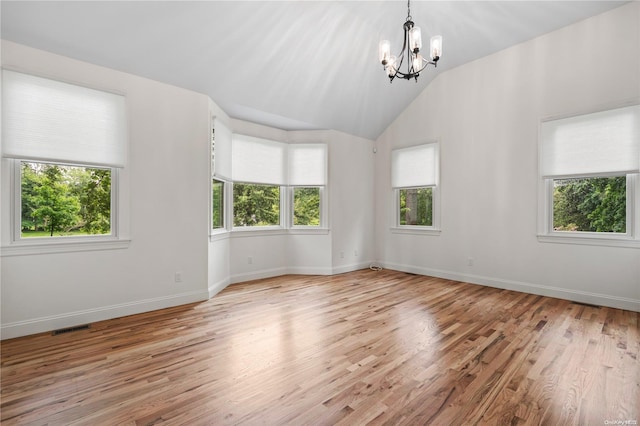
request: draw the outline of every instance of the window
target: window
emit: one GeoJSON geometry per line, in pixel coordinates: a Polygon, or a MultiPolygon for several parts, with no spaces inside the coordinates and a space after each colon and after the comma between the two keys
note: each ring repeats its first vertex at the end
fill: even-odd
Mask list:
{"type": "Polygon", "coordinates": [[[225,182],[213,178],[212,181],[212,229],[222,229],[225,227],[224,218],[224,194],[225,182]]]}
{"type": "Polygon", "coordinates": [[[292,188],[292,227],[307,227],[326,228],[323,198],[327,177],[327,146],[323,144],[290,144],[288,148],[288,182],[292,188]]]}
{"type": "Polygon", "coordinates": [[[111,191],[112,169],[73,166],[32,162],[21,162],[20,173],[21,190],[20,195],[21,214],[20,221],[20,238],[83,235],[98,235],[111,234],[111,191]]]}
{"type": "Polygon", "coordinates": [[[10,161],[15,171],[14,197],[13,242],[18,243],[78,237],[109,238],[119,237],[118,204],[118,170],[125,166],[127,149],[125,100],[123,96],[7,70],[2,70],[3,132],[2,156],[10,161]]]}
{"type": "Polygon", "coordinates": [[[542,121],[540,136],[540,172],[541,184],[539,208],[540,224],[540,240],[547,241],[624,245],[615,242],[638,240],[637,198],[634,190],[640,165],[640,106],[635,105],[560,119],[542,121]]]}
{"type": "Polygon", "coordinates": [[[321,224],[321,187],[293,187],[293,226],[312,226],[319,227],[321,224]]]}
{"type": "Polygon", "coordinates": [[[616,176],[614,177],[603,177],[560,179],[553,179],[553,230],[567,232],[602,232],[627,234],[627,207],[626,186],[627,180],[626,176],[616,176]]]}
{"type": "Polygon", "coordinates": [[[399,225],[424,226],[433,227],[433,188],[428,187],[422,188],[404,188],[398,190],[399,196],[399,225]]]}
{"type": "Polygon", "coordinates": [[[267,226],[279,226],[281,222],[280,215],[280,187],[271,185],[233,183],[233,197],[234,227],[267,226]]]}
{"type": "Polygon", "coordinates": [[[404,229],[411,230],[438,231],[438,216],[437,212],[439,172],[438,168],[439,158],[439,148],[437,143],[430,143],[412,147],[392,150],[392,186],[394,191],[395,207],[395,218],[394,227],[399,230],[404,229]]]}

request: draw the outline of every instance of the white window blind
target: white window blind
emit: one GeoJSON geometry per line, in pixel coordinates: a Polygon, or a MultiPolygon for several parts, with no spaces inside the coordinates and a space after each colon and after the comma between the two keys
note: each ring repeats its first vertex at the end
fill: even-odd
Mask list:
{"type": "Polygon", "coordinates": [[[127,158],[127,133],[125,100],[123,96],[7,70],[2,70],[2,155],[9,158],[96,165],[115,167],[125,167],[127,158]]]}
{"type": "Polygon", "coordinates": [[[540,172],[544,178],[619,173],[636,173],[640,171],[640,105],[635,105],[616,109],[544,122],[541,125],[541,139],[540,172]]]}
{"type": "Polygon", "coordinates": [[[289,174],[288,179],[289,185],[296,186],[322,186],[326,185],[327,156],[327,144],[292,144],[288,146],[288,166],[289,174]]]}
{"type": "Polygon", "coordinates": [[[286,144],[269,140],[247,136],[234,134],[232,142],[232,179],[237,182],[270,184],[273,185],[286,185],[286,144]]]}
{"type": "Polygon", "coordinates": [[[392,150],[392,188],[404,188],[428,186],[436,185],[438,170],[438,148],[436,143],[430,143],[412,147],[392,150]]]}
{"type": "Polygon", "coordinates": [[[213,173],[215,177],[226,179],[232,179],[232,133],[226,125],[218,118],[214,118],[215,143],[214,146],[214,156],[213,173]]]}

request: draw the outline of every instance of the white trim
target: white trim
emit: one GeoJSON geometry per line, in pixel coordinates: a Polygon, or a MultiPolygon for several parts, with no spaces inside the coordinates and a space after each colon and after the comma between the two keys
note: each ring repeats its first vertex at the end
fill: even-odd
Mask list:
{"type": "Polygon", "coordinates": [[[409,265],[390,263],[385,263],[381,265],[387,269],[453,280],[467,283],[474,284],[550,297],[560,298],[566,300],[640,312],[640,299],[636,299],[619,297],[598,293],[586,292],[578,290],[572,290],[551,286],[476,275],[409,265]]]}
{"type": "Polygon", "coordinates": [[[91,309],[71,312],[63,314],[37,318],[5,324],[1,328],[1,339],[7,339],[69,327],[136,314],[202,301],[208,300],[208,291],[193,291],[180,294],[149,299],[91,309]]]}
{"type": "Polygon", "coordinates": [[[232,228],[230,234],[232,238],[256,237],[257,236],[267,236],[284,235],[288,234],[288,230],[282,227],[278,226],[268,227],[249,226],[245,227],[236,227],[232,228]]]}
{"type": "Polygon", "coordinates": [[[295,226],[297,227],[290,228],[287,233],[291,235],[326,235],[331,231],[327,228],[306,226],[295,226]]]}
{"type": "MultiPolygon", "coordinates": [[[[77,239],[72,241],[52,241],[32,243],[32,242],[16,244],[4,246],[0,249],[0,257],[49,254],[94,251],[110,250],[119,249],[127,249],[132,241],[128,239],[93,239],[89,241],[78,241],[77,239]]],[[[61,238],[73,238],[71,237],[58,237],[61,238]]]]}
{"type": "Polygon", "coordinates": [[[395,227],[390,228],[391,233],[398,234],[426,235],[437,236],[441,235],[441,229],[437,229],[432,227],[408,226],[399,226],[395,227]]]}
{"type": "Polygon", "coordinates": [[[537,238],[539,242],[546,243],[572,244],[583,245],[590,245],[611,247],[632,248],[640,249],[640,240],[625,237],[624,235],[619,238],[615,238],[615,236],[599,235],[592,233],[569,233],[553,232],[555,233],[538,235],[537,238]]]}
{"type": "Polygon", "coordinates": [[[364,261],[362,262],[354,263],[346,265],[337,266],[331,267],[331,275],[339,274],[344,273],[355,271],[363,269],[367,269],[371,265],[372,261],[364,261]]]}
{"type": "Polygon", "coordinates": [[[213,284],[208,287],[208,295],[209,299],[213,298],[214,296],[226,288],[230,283],[230,282],[229,278],[225,278],[225,279],[213,284]]]}
{"type": "Polygon", "coordinates": [[[230,238],[230,232],[225,229],[216,229],[210,234],[209,239],[210,242],[218,241],[228,239],[230,238]]]}
{"type": "Polygon", "coordinates": [[[263,270],[259,271],[255,271],[233,275],[230,278],[230,283],[233,284],[241,282],[249,281],[266,278],[270,278],[278,276],[285,275],[288,273],[288,268],[284,267],[276,268],[263,270]]]}

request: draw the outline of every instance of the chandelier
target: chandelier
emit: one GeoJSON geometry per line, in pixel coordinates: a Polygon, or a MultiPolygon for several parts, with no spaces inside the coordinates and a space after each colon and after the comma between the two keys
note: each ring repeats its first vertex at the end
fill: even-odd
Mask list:
{"type": "Polygon", "coordinates": [[[391,82],[397,77],[409,80],[413,78],[417,82],[418,77],[423,70],[430,64],[436,67],[442,53],[442,35],[437,35],[430,38],[430,61],[426,61],[420,52],[422,45],[421,32],[420,27],[414,26],[410,12],[410,0],[407,3],[408,12],[406,20],[403,25],[404,33],[404,38],[402,50],[398,56],[391,55],[391,48],[389,40],[381,40],[379,46],[379,58],[381,63],[391,82]],[[406,56],[406,71],[400,71],[406,56]]]}

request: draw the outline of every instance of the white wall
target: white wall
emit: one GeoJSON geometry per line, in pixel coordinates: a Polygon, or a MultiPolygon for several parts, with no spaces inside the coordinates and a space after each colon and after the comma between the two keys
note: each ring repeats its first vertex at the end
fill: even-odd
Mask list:
{"type": "Polygon", "coordinates": [[[539,119],[560,114],[578,113],[640,97],[640,3],[634,2],[439,75],[377,140],[376,177],[376,256],[385,266],[395,269],[629,309],[640,310],[640,249],[544,243],[537,241],[537,140],[539,119]],[[390,233],[392,197],[390,185],[390,149],[438,138],[441,143],[441,193],[442,233],[438,237],[390,233]],[[424,135],[424,139],[416,139],[414,135],[424,135]]]}
{"type": "MultiPolygon", "coordinates": [[[[208,299],[207,283],[208,267],[207,249],[208,223],[209,127],[209,99],[203,95],[146,79],[3,41],[2,46],[2,66],[43,76],[126,94],[129,119],[129,164],[122,172],[125,208],[129,216],[128,232],[131,242],[127,248],[114,250],[32,255],[7,256],[5,249],[1,260],[2,338],[37,332],[190,302],[208,299]],[[174,283],[175,271],[182,272],[183,283],[174,283]]],[[[9,219],[9,185],[7,160],[2,161],[2,228],[6,231],[9,219]]],[[[3,231],[5,241],[9,234],[3,231]]]]}

